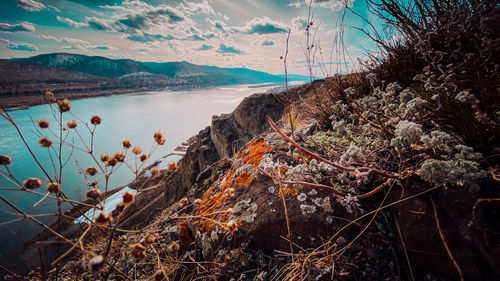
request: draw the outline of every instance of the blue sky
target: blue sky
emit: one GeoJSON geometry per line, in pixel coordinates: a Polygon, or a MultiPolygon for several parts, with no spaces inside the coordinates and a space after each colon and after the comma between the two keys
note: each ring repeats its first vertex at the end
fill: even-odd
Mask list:
{"type": "MultiPolygon", "coordinates": [[[[287,33],[291,29],[289,45],[288,68],[289,73],[307,74],[306,45],[306,30],[309,0],[121,0],[0,0],[0,58],[24,57],[53,52],[64,52],[103,56],[111,58],[125,58],[143,61],[186,61],[197,64],[225,67],[244,67],[279,74],[283,73],[283,64],[279,57],[285,54],[287,33]]],[[[348,13],[345,19],[344,37],[347,58],[339,57],[335,39],[339,34],[338,17],[345,0],[312,0],[313,25],[310,30],[310,41],[314,36],[314,59],[313,70],[317,76],[330,75],[345,69],[357,67],[357,59],[363,56],[366,50],[375,50],[375,43],[352,27],[367,28],[367,24],[359,17],[348,13]]],[[[355,11],[368,19],[377,27],[381,24],[368,13],[365,0],[348,0],[348,5],[355,11]]]]}

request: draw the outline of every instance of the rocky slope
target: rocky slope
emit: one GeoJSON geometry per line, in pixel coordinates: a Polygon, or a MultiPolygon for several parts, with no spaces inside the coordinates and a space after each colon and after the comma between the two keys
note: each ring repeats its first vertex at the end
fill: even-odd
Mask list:
{"type": "MultiPolygon", "coordinates": [[[[437,127],[423,128],[403,118],[417,121],[410,91],[390,84],[372,95],[358,97],[351,102],[367,113],[387,107],[394,110],[389,131],[383,131],[363,119],[341,100],[333,104],[332,129],[326,132],[304,111],[338,81],[332,78],[278,93],[258,94],[245,98],[233,113],[214,117],[211,125],[189,140],[185,156],[180,160],[178,170],[164,171],[156,177],[144,177],[132,185],[156,187],[138,194],[134,203],[121,214],[118,229],[136,229],[119,233],[108,257],[115,267],[106,267],[103,273],[92,273],[87,270],[90,254],[77,254],[63,263],[60,277],[64,279],[95,280],[101,275],[116,280],[127,280],[132,275],[136,278],[159,280],[193,280],[197,278],[219,280],[292,280],[299,277],[303,280],[454,280],[461,277],[467,280],[495,280],[499,276],[500,260],[497,247],[498,238],[498,207],[495,203],[499,195],[497,179],[489,174],[490,169],[484,157],[437,127]],[[316,154],[309,154],[300,149],[319,152],[329,159],[338,159],[332,165],[316,154]],[[266,116],[277,122],[284,132],[272,130],[266,116]],[[287,138],[291,135],[290,120],[294,120],[293,140],[287,138]],[[442,174],[439,165],[448,165],[449,170],[442,174]]],[[[95,255],[103,254],[107,239],[107,231],[97,230],[85,237],[85,247],[95,255]]],[[[43,260],[51,260],[56,256],[45,248],[43,260]]],[[[29,275],[34,278],[46,271],[39,269],[29,275]]],[[[32,254],[30,268],[38,265],[32,254]]],[[[43,244],[33,244],[32,251],[43,244]]]]}

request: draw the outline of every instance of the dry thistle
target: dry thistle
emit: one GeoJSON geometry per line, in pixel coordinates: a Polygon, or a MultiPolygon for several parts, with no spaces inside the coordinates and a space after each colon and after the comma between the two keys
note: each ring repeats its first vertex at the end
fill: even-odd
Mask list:
{"type": "Polygon", "coordinates": [[[184,198],[180,199],[179,203],[181,206],[185,206],[188,205],[189,201],[185,196],[184,198]]]}
{"type": "Polygon", "coordinates": [[[177,252],[178,252],[180,248],[179,244],[174,241],[167,247],[167,249],[166,250],[168,254],[173,255],[177,254],[177,252]]]}
{"type": "Polygon", "coordinates": [[[96,218],[95,217],[95,222],[96,224],[105,226],[109,225],[113,222],[113,218],[110,212],[103,211],[102,210],[96,218]]]}
{"type": "Polygon", "coordinates": [[[172,161],[172,163],[171,161],[168,165],[167,171],[169,172],[173,172],[172,173],[177,171],[178,169],[178,167],[176,163],[172,161]]]}
{"type": "Polygon", "coordinates": [[[42,120],[37,120],[38,125],[41,129],[45,129],[49,128],[50,124],[49,121],[48,121],[44,118],[40,119],[42,120]]]}
{"type": "Polygon", "coordinates": [[[142,152],[142,148],[138,145],[136,146],[134,146],[133,150],[132,148],[132,153],[138,155],[142,152]]]}
{"type": "Polygon", "coordinates": [[[105,165],[108,166],[114,167],[118,162],[118,160],[114,157],[110,157],[108,161],[105,162],[105,165]]]}
{"type": "Polygon", "coordinates": [[[53,142],[52,141],[49,137],[44,136],[39,139],[41,140],[38,140],[38,143],[43,147],[47,147],[47,148],[51,146],[53,142]]]}
{"type": "Polygon", "coordinates": [[[125,154],[122,152],[117,152],[114,157],[118,162],[124,162],[125,160],[125,154]]]}
{"type": "Polygon", "coordinates": [[[122,200],[122,202],[120,202],[116,205],[115,209],[119,214],[122,213],[125,208],[125,204],[122,200]]]}
{"type": "Polygon", "coordinates": [[[93,273],[102,272],[104,271],[105,261],[103,256],[102,255],[98,255],[93,257],[88,261],[88,270],[93,273]]]}
{"type": "Polygon", "coordinates": [[[127,139],[123,141],[122,144],[125,149],[128,149],[132,146],[130,141],[127,139]]]}
{"type": "Polygon", "coordinates": [[[97,168],[93,167],[88,167],[90,168],[86,168],[85,173],[86,174],[90,176],[93,176],[97,174],[98,172],[97,168]]]}
{"type": "Polygon", "coordinates": [[[107,153],[103,154],[100,155],[100,160],[105,163],[106,162],[110,159],[110,155],[107,153]]]}
{"type": "Polygon", "coordinates": [[[164,135],[159,131],[155,132],[155,133],[153,137],[156,142],[160,145],[163,145],[166,141],[166,139],[164,135]]]}
{"type": "Polygon", "coordinates": [[[166,137],[162,137],[161,139],[156,142],[160,145],[164,145],[164,144],[166,141],[166,137]]]}
{"type": "Polygon", "coordinates": [[[68,99],[65,99],[61,101],[58,101],[58,104],[59,110],[61,113],[69,111],[71,108],[71,106],[68,99]]]}
{"type": "Polygon", "coordinates": [[[51,92],[49,91],[45,93],[45,98],[48,102],[52,103],[56,102],[56,100],[55,95],[51,92]]]}
{"type": "Polygon", "coordinates": [[[35,189],[41,187],[42,183],[40,179],[36,178],[27,178],[23,183],[24,187],[28,189],[35,189]]]}
{"type": "Polygon", "coordinates": [[[57,183],[53,182],[51,182],[47,184],[47,190],[51,193],[59,193],[61,190],[61,185],[57,183]]]}
{"type": "Polygon", "coordinates": [[[147,155],[149,154],[142,154],[140,157],[140,161],[143,162],[147,160],[149,156],[147,155]]]}
{"type": "Polygon", "coordinates": [[[98,182],[98,181],[96,178],[95,180],[89,183],[88,185],[93,187],[97,186],[98,182]]]}
{"type": "Polygon", "coordinates": [[[131,251],[131,253],[134,257],[139,258],[145,257],[145,253],[146,247],[140,243],[135,243],[137,244],[130,245],[131,251]]]}
{"type": "Polygon", "coordinates": [[[153,167],[150,171],[152,176],[154,177],[158,175],[159,175],[160,172],[159,171],[156,167],[153,167]]]}
{"type": "Polygon", "coordinates": [[[127,191],[122,193],[122,197],[124,205],[125,208],[129,206],[134,202],[135,198],[135,194],[132,193],[127,191]]]}
{"type": "Polygon", "coordinates": [[[12,163],[11,158],[7,155],[0,155],[0,165],[10,165],[12,163]]]}
{"type": "Polygon", "coordinates": [[[90,120],[91,124],[95,125],[96,126],[100,124],[101,124],[102,120],[102,118],[100,116],[96,115],[94,116],[92,116],[90,120]]]}
{"type": "Polygon", "coordinates": [[[165,271],[161,269],[157,270],[153,276],[153,280],[157,281],[161,281],[165,279],[166,275],[165,271]]]}
{"type": "Polygon", "coordinates": [[[77,122],[76,120],[72,120],[72,121],[67,122],[67,127],[71,129],[73,129],[77,127],[77,122]]]}
{"type": "Polygon", "coordinates": [[[96,200],[100,200],[102,194],[99,189],[95,188],[88,191],[87,190],[86,197],[89,198],[96,200]]]}

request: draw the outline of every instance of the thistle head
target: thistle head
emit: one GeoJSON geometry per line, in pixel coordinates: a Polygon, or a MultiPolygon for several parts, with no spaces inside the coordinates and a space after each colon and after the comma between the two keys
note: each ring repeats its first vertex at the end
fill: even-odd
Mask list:
{"type": "Polygon", "coordinates": [[[94,116],[92,116],[90,120],[91,124],[95,125],[96,126],[100,124],[101,124],[102,120],[102,118],[100,116],[96,115],[94,116]]]}
{"type": "Polygon", "coordinates": [[[113,222],[113,218],[110,212],[102,211],[95,218],[95,223],[99,225],[107,226],[111,224],[113,222]]]}
{"type": "Polygon", "coordinates": [[[49,103],[53,103],[57,101],[56,100],[55,96],[52,92],[48,91],[45,94],[45,98],[49,103]]]}
{"type": "Polygon", "coordinates": [[[93,167],[88,167],[90,168],[86,168],[85,173],[86,174],[90,176],[93,176],[97,174],[98,172],[97,168],[93,167]]]}
{"type": "Polygon", "coordinates": [[[52,140],[48,137],[46,136],[41,137],[38,141],[38,142],[42,147],[46,147],[48,148],[53,144],[52,140]]]}
{"type": "Polygon", "coordinates": [[[142,148],[138,145],[136,146],[134,146],[132,150],[132,153],[136,155],[138,155],[142,152],[142,148]]]}
{"type": "Polygon", "coordinates": [[[149,156],[147,155],[149,154],[142,154],[140,157],[140,161],[143,162],[147,160],[149,156]]]}
{"type": "Polygon", "coordinates": [[[40,119],[42,120],[37,120],[37,122],[38,126],[42,129],[46,129],[49,128],[50,125],[49,121],[48,121],[44,118],[40,119]]]}
{"type": "Polygon", "coordinates": [[[135,198],[135,194],[132,193],[127,191],[128,192],[123,192],[122,195],[123,202],[126,208],[127,207],[129,206],[134,202],[135,198]]]}
{"type": "Polygon", "coordinates": [[[117,152],[114,157],[118,162],[124,162],[125,160],[125,154],[122,152],[117,152]]]}
{"type": "Polygon", "coordinates": [[[125,149],[128,149],[132,146],[130,141],[127,139],[123,141],[122,144],[125,149]]]}
{"type": "Polygon", "coordinates": [[[36,178],[28,178],[23,182],[23,186],[27,189],[35,189],[41,187],[42,183],[40,179],[36,178]]]}
{"type": "Polygon", "coordinates": [[[54,193],[56,194],[60,192],[61,190],[61,185],[57,183],[53,182],[51,182],[47,184],[47,189],[50,193],[54,193]]]}
{"type": "Polygon", "coordinates": [[[71,106],[68,99],[65,99],[61,101],[56,102],[58,103],[59,110],[61,113],[69,111],[71,108],[71,106]]]}
{"type": "Polygon", "coordinates": [[[72,120],[72,121],[67,122],[67,127],[71,129],[73,129],[77,127],[77,122],[76,120],[72,120]]]}
{"type": "Polygon", "coordinates": [[[99,189],[95,188],[88,190],[85,197],[95,200],[100,200],[102,196],[102,194],[99,189]]]}
{"type": "Polygon", "coordinates": [[[7,155],[0,155],[0,165],[10,165],[12,163],[11,158],[7,155]]]}

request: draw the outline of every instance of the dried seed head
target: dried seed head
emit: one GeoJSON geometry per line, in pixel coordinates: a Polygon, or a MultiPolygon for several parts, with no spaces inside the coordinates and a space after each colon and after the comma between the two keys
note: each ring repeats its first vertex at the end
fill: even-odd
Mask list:
{"type": "Polygon", "coordinates": [[[52,141],[49,137],[44,136],[39,139],[41,140],[38,140],[38,143],[43,147],[47,147],[47,148],[51,146],[53,142],[52,141]]]}
{"type": "Polygon", "coordinates": [[[153,276],[153,280],[156,281],[161,281],[165,279],[166,275],[165,271],[160,269],[158,270],[157,270],[153,276]]]}
{"type": "Polygon", "coordinates": [[[35,189],[41,187],[42,183],[40,179],[36,178],[27,178],[23,183],[24,187],[28,189],[35,189]]]}
{"type": "Polygon", "coordinates": [[[105,162],[105,165],[108,166],[114,167],[118,162],[118,160],[114,157],[110,157],[108,161],[105,162]]]}
{"type": "Polygon", "coordinates": [[[280,56],[280,60],[283,60],[283,56],[280,56]]]}
{"type": "Polygon", "coordinates": [[[184,198],[183,198],[179,200],[179,204],[182,206],[184,206],[188,205],[189,201],[185,196],[184,198]]]}
{"type": "Polygon", "coordinates": [[[127,139],[123,141],[122,144],[125,149],[129,149],[131,146],[131,142],[127,139]]]}
{"type": "Polygon", "coordinates": [[[140,146],[138,145],[136,146],[134,146],[132,150],[132,153],[138,155],[142,152],[142,150],[140,146]]]}
{"type": "Polygon", "coordinates": [[[102,194],[99,189],[95,188],[94,189],[90,189],[86,194],[86,197],[89,198],[96,200],[100,200],[102,195],[102,194]]]}
{"type": "Polygon", "coordinates": [[[148,158],[148,154],[142,154],[140,157],[140,161],[143,162],[147,160],[148,158]]]}
{"type": "Polygon", "coordinates": [[[154,177],[158,175],[160,173],[158,169],[155,167],[153,167],[150,171],[152,176],[154,177]]]}
{"type": "Polygon", "coordinates": [[[164,145],[166,141],[166,137],[164,135],[161,139],[157,140],[157,143],[160,145],[164,145]]]}
{"type": "Polygon", "coordinates": [[[135,193],[134,195],[133,193],[126,191],[128,192],[123,192],[122,195],[123,202],[125,205],[125,207],[127,207],[134,202],[135,193]]]}
{"type": "Polygon", "coordinates": [[[97,174],[98,172],[97,168],[93,167],[88,167],[90,168],[86,168],[85,173],[86,174],[90,176],[93,176],[97,174]]]}
{"type": "Polygon", "coordinates": [[[53,182],[51,182],[47,184],[47,190],[51,193],[59,193],[61,190],[61,185],[57,183],[53,182]]]}
{"type": "Polygon", "coordinates": [[[41,129],[45,129],[49,128],[50,124],[49,121],[48,121],[44,118],[40,119],[42,120],[37,120],[38,125],[41,129]]]}
{"type": "Polygon", "coordinates": [[[117,152],[114,157],[118,162],[124,162],[125,160],[125,154],[121,152],[117,152]]]}
{"type": "Polygon", "coordinates": [[[102,120],[102,118],[100,116],[96,115],[94,116],[92,116],[90,120],[91,124],[96,125],[96,126],[100,124],[101,124],[102,120]]]}
{"type": "Polygon", "coordinates": [[[100,159],[102,162],[106,162],[110,159],[110,155],[107,153],[103,154],[100,155],[100,159]]]}
{"type": "Polygon", "coordinates": [[[45,98],[48,102],[52,103],[56,102],[56,100],[55,95],[51,92],[49,91],[45,93],[45,98]]]}
{"type": "Polygon", "coordinates": [[[11,158],[7,155],[0,155],[0,165],[10,165],[12,163],[11,158]]]}
{"type": "Polygon", "coordinates": [[[178,243],[174,242],[173,242],[167,247],[166,251],[171,255],[175,255],[179,251],[180,247],[178,243]]]}
{"type": "Polygon", "coordinates": [[[88,270],[92,273],[104,272],[105,261],[103,256],[102,255],[98,255],[93,257],[88,261],[88,270]]]}
{"type": "Polygon", "coordinates": [[[202,200],[198,198],[199,199],[194,200],[193,204],[195,208],[199,208],[201,206],[202,202],[202,200]]]}
{"type": "Polygon", "coordinates": [[[72,121],[67,122],[67,127],[71,129],[73,129],[77,127],[77,122],[76,120],[72,120],[72,121]]]}
{"type": "Polygon", "coordinates": [[[172,161],[172,163],[171,161],[168,165],[168,169],[167,167],[168,172],[172,172],[172,173],[177,171],[178,169],[178,167],[176,163],[172,161]]]}
{"type": "Polygon", "coordinates": [[[97,186],[98,182],[98,181],[96,178],[95,180],[89,183],[88,185],[93,187],[97,186]]]}
{"type": "Polygon", "coordinates": [[[58,104],[59,110],[61,113],[69,111],[71,108],[71,106],[68,99],[65,99],[61,101],[58,101],[58,104]]]}
{"type": "Polygon", "coordinates": [[[135,243],[137,244],[130,245],[131,251],[131,253],[134,257],[139,258],[145,257],[145,253],[146,247],[140,243],[135,243]]]}
{"type": "Polygon", "coordinates": [[[110,212],[102,211],[101,211],[97,217],[95,219],[95,223],[99,225],[103,225],[106,226],[112,223],[113,222],[113,218],[110,212]]]}
{"type": "Polygon", "coordinates": [[[155,141],[157,141],[163,137],[163,133],[162,135],[161,131],[156,131],[154,134],[153,139],[154,137],[155,141]]]}
{"type": "Polygon", "coordinates": [[[156,236],[152,234],[150,234],[146,235],[141,241],[141,244],[145,245],[146,247],[152,244],[156,241],[157,237],[156,236]]]}

